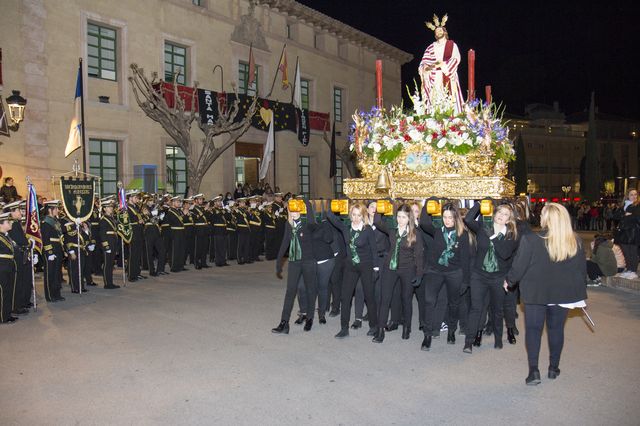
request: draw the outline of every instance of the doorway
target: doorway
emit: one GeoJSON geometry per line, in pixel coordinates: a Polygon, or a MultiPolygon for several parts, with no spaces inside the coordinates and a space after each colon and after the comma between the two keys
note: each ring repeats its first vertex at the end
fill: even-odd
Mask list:
{"type": "Polygon", "coordinates": [[[238,142],[235,146],[235,162],[234,166],[235,174],[235,183],[248,184],[254,186],[258,184],[260,163],[262,158],[263,146],[262,144],[257,144],[238,142]]]}

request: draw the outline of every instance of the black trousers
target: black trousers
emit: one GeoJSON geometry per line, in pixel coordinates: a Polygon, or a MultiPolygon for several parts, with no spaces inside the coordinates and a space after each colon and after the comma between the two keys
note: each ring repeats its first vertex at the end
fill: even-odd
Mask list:
{"type": "Polygon", "coordinates": [[[304,281],[306,301],[306,311],[309,312],[311,318],[314,311],[315,303],[317,295],[316,280],[316,263],[313,259],[312,261],[289,261],[287,272],[287,284],[283,306],[281,320],[285,321],[289,321],[293,307],[295,297],[298,291],[298,285],[301,279],[304,281]]]}
{"type": "Polygon", "coordinates": [[[113,246],[109,253],[103,250],[104,257],[103,268],[103,279],[104,287],[113,287],[113,274],[115,254],[113,246]]]}
{"type": "Polygon", "coordinates": [[[624,244],[619,244],[620,247],[623,253],[625,259],[626,267],[627,271],[637,272],[639,260],[638,250],[638,246],[634,245],[624,244]]]}
{"type": "Polygon", "coordinates": [[[259,256],[263,253],[263,246],[264,240],[262,236],[262,232],[261,228],[257,227],[252,227],[251,230],[250,249],[250,253],[249,260],[259,260],[259,256]]]}
{"type": "Polygon", "coordinates": [[[193,225],[188,225],[190,226],[185,226],[184,237],[185,250],[183,267],[185,263],[186,264],[195,264],[195,246],[196,242],[195,237],[195,231],[193,225]]]}
{"type": "Polygon", "coordinates": [[[136,279],[141,273],[141,262],[144,239],[142,225],[138,224],[134,224],[132,227],[132,238],[130,243],[128,246],[128,252],[127,275],[128,279],[136,279]]]}
{"type": "Polygon", "coordinates": [[[214,239],[214,243],[215,261],[216,266],[221,266],[225,264],[227,260],[226,255],[228,242],[227,241],[227,236],[224,232],[218,235],[215,235],[214,239]]]}
{"type": "Polygon", "coordinates": [[[45,299],[49,302],[60,297],[61,295],[60,271],[61,267],[61,256],[56,255],[55,260],[48,260],[48,255],[44,254],[44,285],[45,299]]]}
{"type": "Polygon", "coordinates": [[[155,276],[160,272],[164,272],[166,260],[166,252],[163,239],[158,231],[150,229],[146,231],[145,242],[147,257],[147,262],[150,275],[155,276]],[[158,262],[154,265],[154,260],[158,262]]]}
{"type": "Polygon", "coordinates": [[[237,259],[238,249],[238,242],[237,231],[230,231],[228,234],[228,240],[227,259],[230,260],[235,260],[237,259]]]}
{"type": "Polygon", "coordinates": [[[331,311],[336,312],[340,312],[341,293],[344,271],[345,257],[340,255],[335,258],[335,263],[334,268],[332,272],[329,284],[329,292],[330,299],[331,311]]]}
{"type": "Polygon", "coordinates": [[[336,260],[334,257],[324,262],[317,265],[317,278],[318,300],[318,311],[320,317],[324,317],[329,305],[329,283],[335,266],[336,260]]]}
{"type": "Polygon", "coordinates": [[[355,266],[349,257],[345,262],[343,283],[341,295],[341,329],[347,329],[349,325],[349,321],[351,312],[352,300],[358,279],[360,279],[362,283],[364,293],[364,297],[369,317],[369,326],[374,329],[377,325],[377,308],[375,300],[374,284],[373,279],[373,264],[368,262],[361,262],[355,266]]]}
{"type": "Polygon", "coordinates": [[[601,269],[598,264],[590,260],[587,260],[587,274],[589,278],[589,279],[594,280],[600,277],[604,276],[604,275],[601,269]]]}
{"type": "Polygon", "coordinates": [[[27,306],[30,301],[33,287],[32,280],[33,269],[31,261],[24,262],[24,257],[16,255],[15,259],[16,261],[16,287],[13,305],[13,309],[17,310],[27,306]]]}
{"type": "Polygon", "coordinates": [[[549,350],[549,362],[550,366],[558,367],[564,342],[564,325],[568,313],[568,309],[557,306],[553,306],[530,304],[525,304],[525,329],[526,327],[525,341],[527,350],[529,367],[538,367],[539,355],[541,343],[541,339],[544,326],[546,319],[549,350]]]}
{"type": "MultiPolygon", "coordinates": [[[[71,286],[73,292],[78,292],[82,283],[82,275],[78,276],[83,273],[83,268],[86,264],[84,254],[79,254],[76,250],[75,256],[75,260],[70,257],[68,259],[68,266],[69,282],[71,286]]],[[[84,289],[84,285],[82,288],[84,289]]]]}
{"type": "Polygon", "coordinates": [[[266,260],[272,260],[276,259],[279,247],[276,246],[277,236],[275,227],[271,228],[265,227],[265,256],[266,260]]]}
{"type": "Polygon", "coordinates": [[[210,232],[208,224],[203,225],[195,225],[195,268],[201,268],[207,266],[207,252],[209,247],[210,232]]]}
{"type": "Polygon", "coordinates": [[[378,317],[378,327],[382,328],[386,326],[388,321],[389,311],[396,288],[400,288],[401,292],[402,310],[403,314],[404,326],[410,330],[413,312],[412,308],[414,288],[410,282],[416,277],[415,268],[409,269],[404,269],[392,270],[387,267],[384,267],[381,279],[381,299],[378,317]]]}
{"type": "Polygon", "coordinates": [[[482,313],[485,308],[485,304],[488,294],[490,303],[492,319],[494,326],[495,342],[502,341],[504,311],[503,311],[505,292],[503,287],[504,279],[504,275],[488,277],[472,271],[470,286],[471,302],[471,308],[469,312],[467,326],[466,343],[474,342],[476,332],[482,328],[481,323],[482,313]]]}
{"type": "Polygon", "coordinates": [[[83,252],[84,258],[82,265],[82,269],[83,287],[84,290],[85,286],[93,283],[92,272],[93,268],[92,266],[93,260],[92,256],[93,252],[83,252]]]}
{"type": "Polygon", "coordinates": [[[459,305],[461,296],[463,273],[461,269],[456,270],[443,272],[444,271],[431,270],[426,273],[425,300],[425,319],[424,332],[425,336],[431,336],[435,328],[440,329],[440,322],[436,323],[436,305],[440,291],[444,285],[447,293],[447,303],[448,313],[446,316],[447,323],[450,332],[456,331],[459,314],[459,305]]]}
{"type": "Polygon", "coordinates": [[[253,260],[251,256],[251,233],[247,231],[238,231],[237,248],[237,256],[238,264],[242,264],[253,260]]]}
{"type": "Polygon", "coordinates": [[[100,275],[102,272],[103,257],[102,248],[99,242],[95,244],[94,251],[90,253],[91,259],[92,274],[100,275]]]}
{"type": "Polygon", "coordinates": [[[11,315],[14,294],[15,280],[16,278],[13,269],[13,265],[8,265],[10,264],[2,260],[3,264],[0,268],[0,322],[6,322],[11,315]]]}
{"type": "Polygon", "coordinates": [[[171,272],[179,272],[184,269],[185,261],[185,239],[184,230],[180,229],[171,229],[171,272]]]}
{"type": "MultiPolygon", "coordinates": [[[[362,319],[364,316],[364,308],[365,304],[364,291],[363,286],[361,281],[358,281],[355,291],[354,300],[354,310],[356,319],[362,319]]],[[[374,271],[372,277],[374,285],[374,298],[376,307],[379,307],[381,299],[381,275],[379,271],[374,271]]]]}

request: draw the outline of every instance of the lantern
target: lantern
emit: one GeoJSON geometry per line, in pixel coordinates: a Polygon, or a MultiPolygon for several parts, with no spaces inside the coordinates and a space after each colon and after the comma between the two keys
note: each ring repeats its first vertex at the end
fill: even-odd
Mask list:
{"type": "Polygon", "coordinates": [[[11,130],[15,131],[19,128],[19,123],[23,121],[24,117],[24,110],[27,103],[27,100],[20,95],[20,91],[16,90],[12,90],[12,95],[6,98],[6,100],[9,110],[9,116],[14,125],[10,126],[11,130]]]}
{"type": "Polygon", "coordinates": [[[335,213],[338,213],[342,215],[347,215],[348,213],[348,200],[346,199],[337,199],[331,201],[331,211],[335,213]]]}
{"type": "Polygon", "coordinates": [[[484,199],[486,200],[481,200],[480,205],[480,213],[484,216],[490,216],[493,214],[493,210],[494,208],[492,200],[484,199]]]}
{"type": "Polygon", "coordinates": [[[441,205],[439,201],[437,200],[428,200],[427,203],[427,209],[426,209],[428,214],[436,216],[441,216],[442,213],[441,209],[441,205]]]}

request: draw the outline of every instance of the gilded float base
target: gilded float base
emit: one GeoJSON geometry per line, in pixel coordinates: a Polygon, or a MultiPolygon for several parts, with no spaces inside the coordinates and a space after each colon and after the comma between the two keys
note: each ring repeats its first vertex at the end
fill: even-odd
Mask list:
{"type": "Polygon", "coordinates": [[[422,199],[434,196],[439,198],[456,199],[480,199],[485,197],[502,198],[514,197],[515,191],[515,183],[504,177],[480,177],[448,176],[447,177],[425,178],[420,179],[412,178],[394,178],[389,190],[376,190],[377,179],[369,178],[345,179],[343,187],[344,194],[351,199],[374,199],[387,198],[422,199]]]}

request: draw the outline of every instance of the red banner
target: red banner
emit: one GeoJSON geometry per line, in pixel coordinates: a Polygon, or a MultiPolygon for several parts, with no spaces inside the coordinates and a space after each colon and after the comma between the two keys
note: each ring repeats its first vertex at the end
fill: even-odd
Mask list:
{"type": "Polygon", "coordinates": [[[330,120],[330,113],[322,113],[313,111],[309,111],[309,115],[310,127],[312,130],[327,131],[331,131],[330,120]]]}
{"type": "MultiPolygon", "coordinates": [[[[181,85],[177,85],[178,94],[185,104],[185,111],[191,111],[192,101],[195,102],[195,107],[196,113],[198,110],[197,93],[195,93],[193,88],[181,85]],[[195,96],[195,100],[191,99],[195,96]]],[[[162,83],[154,85],[154,88],[161,93],[169,107],[173,108],[175,104],[174,101],[174,88],[172,83],[162,82],[162,83]]]]}

